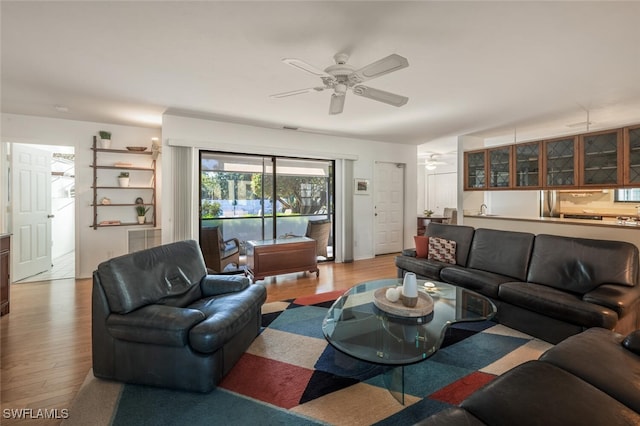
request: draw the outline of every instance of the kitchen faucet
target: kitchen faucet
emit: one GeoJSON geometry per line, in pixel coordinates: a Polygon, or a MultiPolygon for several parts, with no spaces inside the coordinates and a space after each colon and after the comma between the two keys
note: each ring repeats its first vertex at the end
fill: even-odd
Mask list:
{"type": "Polygon", "coordinates": [[[480,215],[486,215],[486,210],[488,207],[485,203],[481,204],[480,209],[480,215]]]}

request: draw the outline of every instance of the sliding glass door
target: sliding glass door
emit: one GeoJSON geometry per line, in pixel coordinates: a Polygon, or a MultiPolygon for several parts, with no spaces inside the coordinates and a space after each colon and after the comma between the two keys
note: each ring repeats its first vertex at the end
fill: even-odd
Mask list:
{"type": "MultiPolygon", "coordinates": [[[[333,161],[222,153],[202,151],[200,155],[200,227],[220,226],[225,239],[239,238],[242,249],[247,240],[260,240],[305,235],[309,221],[326,220],[333,222],[333,181],[334,165],[333,161]]],[[[333,225],[329,243],[326,259],[333,259],[333,225]]]]}

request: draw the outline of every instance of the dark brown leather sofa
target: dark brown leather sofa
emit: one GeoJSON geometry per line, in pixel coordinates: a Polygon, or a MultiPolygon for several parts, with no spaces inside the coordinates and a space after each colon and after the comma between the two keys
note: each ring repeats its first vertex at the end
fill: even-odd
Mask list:
{"type": "Polygon", "coordinates": [[[233,275],[208,275],[201,251],[196,241],[190,240],[173,243],[114,258],[99,265],[93,276],[92,309],[92,332],[93,372],[96,377],[131,383],[202,392],[210,392],[225,374],[226,375],[260,332],[261,308],[266,299],[266,291],[263,285],[250,283],[248,277],[233,275]]]}
{"type": "Polygon", "coordinates": [[[570,337],[544,353],[539,360],[526,362],[505,373],[471,395],[458,406],[449,408],[419,422],[420,426],[478,426],[482,425],[501,426],[569,426],[574,425],[607,426],[640,425],[640,331],[635,331],[626,337],[602,328],[591,328],[583,333],[570,337]]]}
{"type": "Polygon", "coordinates": [[[456,264],[451,264],[429,259],[415,257],[415,250],[406,250],[395,259],[399,278],[407,272],[414,272],[420,278],[448,282],[480,293],[492,299],[498,309],[495,319],[501,323],[552,343],[557,343],[568,337],[591,327],[601,327],[625,334],[640,328],[639,248],[632,244],[624,242],[577,238],[486,229],[464,226],[429,223],[425,235],[456,241],[456,264]]]}

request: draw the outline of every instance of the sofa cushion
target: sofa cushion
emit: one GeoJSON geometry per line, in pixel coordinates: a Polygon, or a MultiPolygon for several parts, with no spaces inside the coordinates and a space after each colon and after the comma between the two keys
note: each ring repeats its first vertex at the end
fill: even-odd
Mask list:
{"type": "Polygon", "coordinates": [[[414,236],[414,240],[416,256],[418,258],[427,258],[428,253],[429,241],[429,237],[421,236],[414,236]]]}
{"type": "Polygon", "coordinates": [[[583,295],[584,301],[610,308],[616,311],[620,318],[629,315],[633,315],[638,311],[640,302],[640,286],[631,287],[618,285],[604,284],[583,295]]]}
{"type": "Polygon", "coordinates": [[[527,281],[542,284],[578,294],[584,294],[602,284],[615,284],[629,286],[635,286],[638,276],[638,248],[634,245],[626,242],[575,238],[541,234],[535,237],[527,281]]]}
{"type": "Polygon", "coordinates": [[[395,262],[396,266],[404,271],[409,271],[415,273],[418,278],[423,278],[435,280],[440,280],[440,271],[446,266],[450,265],[442,262],[426,259],[403,255],[395,257],[395,262]]]}
{"type": "Polygon", "coordinates": [[[426,227],[425,235],[429,237],[437,237],[457,242],[456,243],[456,263],[461,266],[466,266],[472,239],[474,234],[474,228],[469,226],[443,224],[432,222],[426,227]]]}
{"type": "Polygon", "coordinates": [[[452,264],[456,264],[456,242],[452,240],[447,240],[442,238],[434,237],[430,237],[428,243],[428,253],[427,258],[429,259],[452,264]]]}
{"type": "Polygon", "coordinates": [[[462,402],[461,406],[483,422],[495,426],[527,426],[604,425],[611,426],[640,424],[640,415],[608,395],[588,383],[560,368],[548,363],[539,361],[528,361],[500,376],[462,402]]]}
{"type": "Polygon", "coordinates": [[[204,320],[205,316],[203,312],[197,310],[158,305],[149,305],[124,315],[112,314],[107,317],[107,329],[112,336],[117,339],[134,342],[168,346],[182,347],[187,345],[189,330],[196,324],[204,320]]]}
{"type": "Polygon", "coordinates": [[[471,246],[467,267],[495,273],[524,281],[527,275],[527,270],[535,236],[530,233],[506,231],[489,229],[476,229],[471,246]]]}
{"type": "Polygon", "coordinates": [[[500,284],[512,280],[512,278],[490,272],[468,268],[454,267],[444,267],[440,273],[440,276],[443,281],[477,292],[494,299],[498,299],[498,292],[500,284]]]}
{"type": "Polygon", "coordinates": [[[508,282],[500,285],[498,296],[504,302],[563,321],[585,327],[602,327],[613,330],[618,320],[618,315],[614,310],[583,301],[580,296],[540,284],[517,282],[508,282]]]}
{"type": "Polygon", "coordinates": [[[238,293],[226,293],[222,295],[203,298],[188,306],[188,308],[200,311],[206,316],[205,320],[198,323],[190,330],[189,341],[192,348],[198,352],[207,353],[214,352],[239,333],[249,321],[255,318],[255,314],[266,300],[266,290],[264,286],[255,284],[238,293]]]}
{"type": "Polygon", "coordinates": [[[622,344],[626,349],[636,354],[636,355],[640,355],[640,330],[636,330],[625,337],[622,344]]]}
{"type": "Polygon", "coordinates": [[[159,302],[175,306],[171,299],[178,299],[183,306],[200,297],[199,288],[199,282],[206,274],[206,267],[199,247],[196,241],[188,240],[164,245],[117,257],[102,263],[98,266],[97,271],[111,310],[111,312],[122,314],[130,312],[140,307],[159,302]],[[182,297],[185,293],[189,297],[182,297]]]}
{"type": "Polygon", "coordinates": [[[414,424],[413,426],[443,426],[447,425],[454,426],[482,426],[487,424],[478,419],[466,410],[458,407],[451,407],[441,411],[414,424]]]}
{"type": "Polygon", "coordinates": [[[563,369],[577,376],[613,397],[640,414],[640,356],[626,349],[622,344],[623,336],[601,328],[591,328],[578,335],[570,337],[560,343],[543,354],[540,359],[563,369]]]}

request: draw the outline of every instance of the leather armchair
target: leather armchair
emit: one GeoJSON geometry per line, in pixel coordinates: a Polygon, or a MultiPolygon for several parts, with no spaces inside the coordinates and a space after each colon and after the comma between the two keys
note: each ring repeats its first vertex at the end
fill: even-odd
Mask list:
{"type": "Polygon", "coordinates": [[[100,264],[93,274],[92,321],[93,372],[96,377],[131,383],[202,392],[210,392],[229,371],[250,345],[260,330],[261,308],[266,299],[266,291],[263,285],[251,284],[247,277],[234,275],[207,275],[205,263],[197,242],[190,240],[160,246],[115,258],[100,264]]]}

